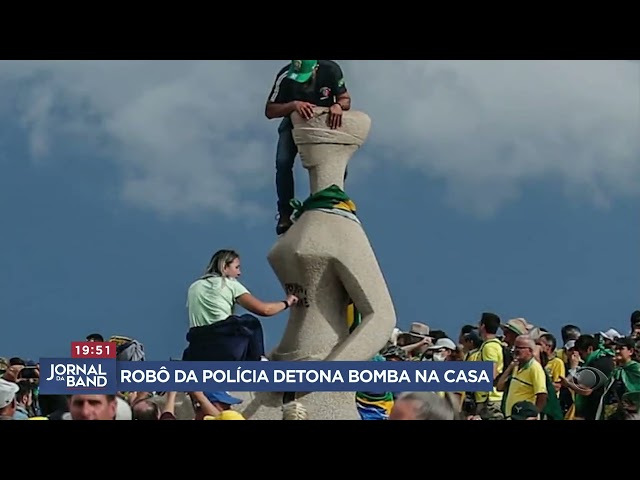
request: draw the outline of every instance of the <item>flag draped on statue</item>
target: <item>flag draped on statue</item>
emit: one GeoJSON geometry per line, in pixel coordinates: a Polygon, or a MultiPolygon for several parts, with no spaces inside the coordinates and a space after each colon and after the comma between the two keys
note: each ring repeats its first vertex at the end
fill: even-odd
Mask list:
{"type": "MultiPolygon", "coordinates": [[[[389,392],[356,392],[355,400],[358,411],[362,420],[387,420],[394,403],[393,393],[389,392]]],[[[362,320],[361,315],[351,300],[350,300],[347,307],[347,324],[349,328],[349,333],[352,333],[360,325],[362,320]]],[[[381,355],[377,355],[371,360],[376,361],[386,361],[381,355]]]]}
{"type": "Polygon", "coordinates": [[[360,325],[362,320],[361,316],[359,312],[352,301],[350,301],[347,307],[347,324],[349,328],[349,333],[351,333],[360,325]]]}

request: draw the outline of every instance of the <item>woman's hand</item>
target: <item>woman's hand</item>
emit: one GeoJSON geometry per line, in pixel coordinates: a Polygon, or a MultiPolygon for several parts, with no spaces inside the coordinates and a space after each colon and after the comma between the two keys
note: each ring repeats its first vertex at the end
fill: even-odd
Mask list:
{"type": "Polygon", "coordinates": [[[294,295],[288,295],[285,301],[288,305],[290,307],[298,303],[299,299],[294,295]]]}

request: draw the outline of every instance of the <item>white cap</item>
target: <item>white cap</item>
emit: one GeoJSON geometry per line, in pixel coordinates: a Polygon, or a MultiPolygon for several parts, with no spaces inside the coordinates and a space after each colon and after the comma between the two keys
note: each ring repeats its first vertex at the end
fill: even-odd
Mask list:
{"type": "Polygon", "coordinates": [[[457,349],[457,346],[451,339],[447,338],[442,338],[437,340],[435,344],[427,348],[433,350],[437,350],[443,348],[449,349],[453,351],[457,349]]]}
{"type": "Polygon", "coordinates": [[[616,338],[624,337],[618,331],[612,328],[611,328],[605,332],[599,332],[601,336],[607,339],[612,341],[618,339],[616,338]]]}
{"type": "Polygon", "coordinates": [[[14,399],[16,394],[19,390],[18,385],[12,382],[2,379],[0,379],[0,408],[4,408],[10,404],[14,399]]]}
{"type": "Polygon", "coordinates": [[[563,347],[565,351],[568,351],[575,347],[576,340],[569,340],[563,347]]]}

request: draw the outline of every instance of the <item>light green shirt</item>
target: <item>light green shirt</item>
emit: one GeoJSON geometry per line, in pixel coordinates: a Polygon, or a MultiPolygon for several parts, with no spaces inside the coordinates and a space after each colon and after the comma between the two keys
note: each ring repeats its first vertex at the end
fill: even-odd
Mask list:
{"type": "Polygon", "coordinates": [[[200,279],[191,284],[188,290],[187,306],[189,314],[189,320],[190,328],[210,325],[214,323],[225,319],[232,315],[237,298],[249,292],[240,282],[231,278],[212,277],[205,279],[200,279]]]}

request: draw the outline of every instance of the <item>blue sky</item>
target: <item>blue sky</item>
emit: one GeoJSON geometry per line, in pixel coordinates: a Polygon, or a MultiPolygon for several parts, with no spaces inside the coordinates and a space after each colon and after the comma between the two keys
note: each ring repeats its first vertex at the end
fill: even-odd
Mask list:
{"type": "MultiPolygon", "coordinates": [[[[630,312],[639,307],[640,223],[640,67],[634,62],[506,62],[341,61],[356,108],[366,111],[374,121],[369,140],[352,160],[347,190],[355,201],[393,295],[400,329],[417,320],[455,335],[463,323],[475,323],[482,311],[494,311],[505,319],[522,316],[557,333],[564,323],[575,323],[590,331],[612,327],[627,332],[630,312]]],[[[275,239],[273,168],[277,124],[262,117],[264,100],[282,61],[197,62],[0,62],[0,215],[0,314],[5,328],[0,338],[0,356],[64,356],[71,342],[94,332],[134,336],[144,343],[150,360],[181,355],[187,330],[186,289],[218,248],[233,247],[242,253],[243,281],[258,298],[279,300],[283,294],[265,258],[275,239]]],[[[276,344],[288,319],[283,315],[264,320],[268,347],[276,344]]],[[[308,182],[303,168],[296,166],[298,198],[308,195],[308,182]]]]}

